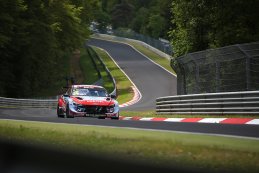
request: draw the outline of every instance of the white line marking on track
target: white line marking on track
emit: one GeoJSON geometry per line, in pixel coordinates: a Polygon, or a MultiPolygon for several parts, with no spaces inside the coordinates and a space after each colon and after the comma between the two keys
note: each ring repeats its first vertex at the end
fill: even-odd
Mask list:
{"type": "Polygon", "coordinates": [[[154,118],[140,118],[142,119],[138,119],[141,121],[150,121],[154,118]]]}
{"type": "Polygon", "coordinates": [[[184,119],[186,118],[168,118],[163,121],[170,122],[180,122],[184,119]]]}
{"type": "Polygon", "coordinates": [[[133,118],[131,117],[124,117],[123,120],[131,120],[133,118]]]}
{"type": "Polygon", "coordinates": [[[254,119],[244,124],[249,124],[254,125],[252,124],[257,125],[259,125],[259,119],[254,119]]]}
{"type": "Polygon", "coordinates": [[[197,122],[202,123],[219,123],[227,118],[205,118],[197,122]]]}

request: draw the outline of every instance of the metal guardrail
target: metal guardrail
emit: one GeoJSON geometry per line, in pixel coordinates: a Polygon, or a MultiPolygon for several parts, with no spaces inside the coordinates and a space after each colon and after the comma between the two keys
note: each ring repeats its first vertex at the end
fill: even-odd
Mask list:
{"type": "Polygon", "coordinates": [[[10,98],[0,97],[0,109],[1,107],[4,108],[56,108],[57,106],[57,99],[41,99],[43,100],[37,99],[24,99],[10,98]]]}
{"type": "Polygon", "coordinates": [[[182,95],[164,97],[156,98],[156,112],[159,114],[206,114],[211,115],[209,114],[226,115],[236,114],[255,115],[259,115],[259,91],[246,91],[242,92],[233,92],[211,93],[202,94],[182,95]]]}
{"type": "Polygon", "coordinates": [[[117,96],[117,91],[116,82],[108,68],[106,66],[101,57],[95,52],[91,46],[87,45],[87,42],[85,46],[88,48],[89,54],[94,62],[96,68],[98,72],[99,76],[100,79],[94,84],[97,84],[102,85],[103,82],[100,70],[97,67],[97,63],[94,59],[96,58],[100,63],[103,69],[105,70],[113,84],[113,86],[114,90],[109,94],[117,96]]]}

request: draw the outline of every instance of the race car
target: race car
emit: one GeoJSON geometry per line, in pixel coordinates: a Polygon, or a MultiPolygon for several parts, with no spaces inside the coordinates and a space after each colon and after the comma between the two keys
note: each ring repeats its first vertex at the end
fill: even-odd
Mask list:
{"type": "Polygon", "coordinates": [[[60,117],[74,118],[76,116],[86,116],[97,117],[101,119],[108,118],[115,119],[119,119],[119,105],[117,101],[115,100],[115,96],[113,95],[109,95],[106,90],[103,87],[95,85],[71,85],[73,86],[69,87],[66,93],[60,96],[59,96],[58,100],[57,111],[57,116],[60,117]]]}

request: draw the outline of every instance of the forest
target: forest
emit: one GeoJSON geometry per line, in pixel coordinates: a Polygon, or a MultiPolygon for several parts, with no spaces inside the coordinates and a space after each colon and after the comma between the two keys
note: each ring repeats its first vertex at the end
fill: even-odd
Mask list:
{"type": "Polygon", "coordinates": [[[94,10],[95,2],[90,1],[72,0],[74,1],[62,0],[0,0],[0,24],[1,22],[0,32],[0,96],[17,97],[28,97],[37,96],[54,95],[63,84],[64,79],[69,71],[69,58],[74,50],[82,46],[84,41],[89,35],[88,24],[94,10]]]}
{"type": "Polygon", "coordinates": [[[102,0],[102,6],[100,14],[107,17],[96,18],[103,25],[111,23],[114,29],[123,28],[129,28],[138,33],[156,38],[160,37],[171,40],[174,51],[174,56],[177,57],[187,53],[203,50],[210,48],[222,47],[227,45],[250,42],[259,40],[259,15],[258,11],[259,7],[259,0],[224,0],[197,0],[193,1],[189,0],[107,0],[102,0]]]}
{"type": "Polygon", "coordinates": [[[198,0],[194,1],[188,0],[7,0],[0,0],[0,96],[13,97],[53,96],[57,91],[65,82],[64,78],[69,75],[69,61],[74,51],[82,47],[84,42],[90,35],[89,27],[91,22],[95,21],[99,23],[99,30],[106,30],[107,26],[112,26],[113,29],[118,29],[125,28],[130,29],[138,33],[156,38],[162,38],[170,40],[172,44],[174,52],[173,56],[177,57],[187,53],[234,44],[250,42],[259,40],[259,0],[233,0],[229,1],[219,0],[198,0]]]}

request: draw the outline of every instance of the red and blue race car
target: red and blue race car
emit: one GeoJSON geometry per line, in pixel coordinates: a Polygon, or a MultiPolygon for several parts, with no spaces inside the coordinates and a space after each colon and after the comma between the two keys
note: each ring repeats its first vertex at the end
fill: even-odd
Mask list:
{"type": "Polygon", "coordinates": [[[119,119],[119,105],[117,101],[115,100],[115,96],[113,95],[109,95],[105,89],[103,87],[94,85],[72,85],[72,86],[68,88],[67,92],[63,95],[59,96],[58,100],[57,113],[58,117],[62,117],[73,118],[76,116],[92,116],[100,118],[104,118],[119,119]]]}

